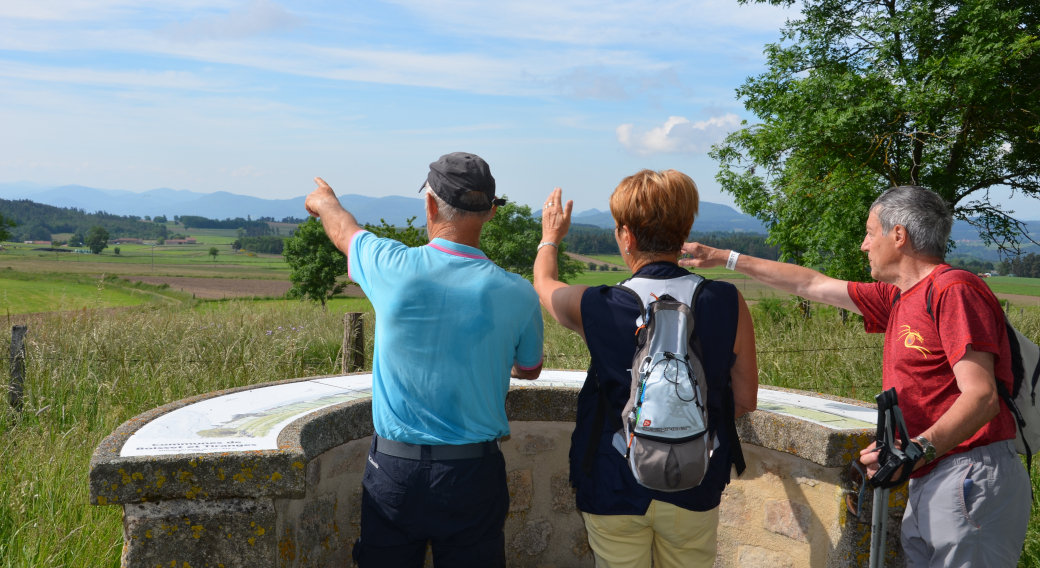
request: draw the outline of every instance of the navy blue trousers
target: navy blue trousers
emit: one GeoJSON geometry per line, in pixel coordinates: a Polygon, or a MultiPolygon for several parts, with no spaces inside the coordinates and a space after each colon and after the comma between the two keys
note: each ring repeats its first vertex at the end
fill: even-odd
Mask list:
{"type": "Polygon", "coordinates": [[[353,550],[354,561],[362,568],[422,568],[428,541],[432,547],[435,568],[470,567],[505,567],[504,528],[509,502],[503,454],[497,451],[479,458],[459,460],[433,461],[429,459],[429,448],[424,446],[421,460],[411,460],[387,455],[370,450],[363,480],[361,535],[353,550]]]}

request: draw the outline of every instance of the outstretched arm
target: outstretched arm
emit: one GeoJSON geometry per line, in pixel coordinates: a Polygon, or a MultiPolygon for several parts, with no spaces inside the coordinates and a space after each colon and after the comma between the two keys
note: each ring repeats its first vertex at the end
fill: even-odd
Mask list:
{"type": "Polygon", "coordinates": [[[754,329],[751,314],[743,297],[738,290],[738,324],[734,352],[736,359],[734,364],[730,371],[735,407],[735,416],[738,417],[756,410],[757,406],[758,377],[757,356],[754,329]]]}
{"type": "Polygon", "coordinates": [[[328,236],[340,251],[347,255],[351,238],[354,234],[362,229],[353,215],[344,209],[330,186],[318,176],[313,180],[319,185],[306,199],[305,207],[310,216],[319,217],[328,236]]]}
{"type": "Polygon", "coordinates": [[[534,287],[539,297],[540,303],[555,320],[566,328],[576,332],[585,340],[580,308],[582,295],[589,286],[579,285],[568,285],[558,280],[557,248],[566,235],[569,228],[573,202],[562,203],[562,189],[556,188],[546,201],[542,214],[543,231],[542,242],[553,242],[557,247],[545,246],[538,251],[533,270],[534,287]]]}
{"type": "MultiPolygon", "coordinates": [[[[797,265],[761,259],[741,254],[736,262],[735,270],[769,286],[813,301],[846,309],[861,314],[848,293],[848,282],[832,278],[814,270],[797,265]]],[[[683,244],[682,253],[692,256],[680,260],[679,265],[699,268],[711,268],[726,265],[731,251],[717,249],[694,242],[683,244]]]]}

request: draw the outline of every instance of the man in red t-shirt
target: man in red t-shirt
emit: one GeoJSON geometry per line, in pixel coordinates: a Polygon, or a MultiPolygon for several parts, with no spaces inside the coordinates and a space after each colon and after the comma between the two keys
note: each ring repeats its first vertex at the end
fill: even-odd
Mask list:
{"type": "MultiPolygon", "coordinates": [[[[899,186],[886,191],[872,204],[861,249],[867,253],[875,283],[844,282],[804,267],[759,259],[694,243],[685,244],[682,251],[692,257],[679,263],[702,268],[724,265],[771,286],[802,297],[863,314],[867,333],[884,333],[883,389],[895,388],[909,434],[924,453],[911,474],[909,499],[902,525],[902,543],[909,566],[1016,566],[1022,549],[1031,508],[1031,483],[1012,443],[1017,431],[1012,415],[997,393],[996,379],[1012,390],[1011,352],[999,301],[976,275],[949,267],[943,260],[953,218],[940,196],[917,186],[899,186]]],[[[877,453],[870,453],[873,444],[860,453],[870,476],[878,470],[877,453]]]]}

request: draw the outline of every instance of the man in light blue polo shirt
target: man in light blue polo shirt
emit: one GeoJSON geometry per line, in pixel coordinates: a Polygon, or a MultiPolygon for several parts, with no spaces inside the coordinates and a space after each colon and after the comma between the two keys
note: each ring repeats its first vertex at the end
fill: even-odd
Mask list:
{"type": "Polygon", "coordinates": [[[378,566],[423,566],[428,540],[432,545],[435,566],[505,566],[503,525],[508,508],[505,465],[496,440],[510,433],[504,406],[510,378],[537,379],[542,365],[543,322],[537,296],[529,282],[494,265],[479,249],[480,230],[504,201],[495,198],[495,181],[485,161],[472,154],[452,153],[431,164],[425,191],[429,245],[415,248],[364,231],[323,180],[316,178],[319,187],[306,199],[307,212],[320,218],[331,241],[348,256],[349,277],[361,286],[375,308],[376,321],[372,411],[375,433],[363,481],[361,536],[352,554],[362,568],[378,566]]]}

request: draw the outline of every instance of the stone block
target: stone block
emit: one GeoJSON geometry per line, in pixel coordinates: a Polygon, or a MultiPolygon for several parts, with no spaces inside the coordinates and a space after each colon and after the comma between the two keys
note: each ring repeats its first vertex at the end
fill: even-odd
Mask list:
{"type": "Polygon", "coordinates": [[[317,497],[305,504],[303,511],[297,520],[299,529],[297,535],[299,564],[300,568],[317,568],[331,565],[333,556],[340,548],[338,529],[336,518],[337,499],[335,493],[327,493],[317,497]]]}
{"type": "Polygon", "coordinates": [[[332,463],[326,476],[328,478],[332,478],[349,473],[363,473],[367,462],[366,458],[370,445],[365,443],[358,443],[352,442],[338,455],[332,463]]]}
{"type": "Polygon", "coordinates": [[[278,564],[279,568],[288,568],[294,566],[297,554],[296,531],[295,524],[290,520],[285,520],[282,532],[279,536],[278,545],[278,564]]]}
{"type": "Polygon", "coordinates": [[[539,554],[547,548],[552,534],[552,525],[550,521],[544,518],[538,518],[526,522],[521,529],[517,532],[512,541],[511,548],[516,552],[530,556],[534,556],[539,554]]]}
{"type": "Polygon", "coordinates": [[[794,562],[791,557],[783,553],[756,546],[739,546],[737,553],[737,566],[744,568],[793,568],[794,562]]]}
{"type": "Polygon", "coordinates": [[[222,565],[226,568],[276,568],[277,542],[275,531],[276,514],[273,502],[269,499],[225,499],[206,502],[179,500],[124,505],[124,548],[122,560],[123,566],[190,566],[222,565]]]}
{"type": "Polygon", "coordinates": [[[576,557],[582,558],[590,556],[592,553],[588,538],[588,534],[586,529],[583,527],[573,532],[573,545],[571,549],[573,553],[576,557]]]}
{"type": "Polygon", "coordinates": [[[314,486],[321,482],[321,459],[316,458],[307,464],[306,473],[306,481],[308,486],[314,486]]]}
{"type": "Polygon", "coordinates": [[[571,485],[569,478],[569,470],[565,469],[553,474],[550,480],[550,485],[552,496],[552,507],[555,512],[566,514],[573,512],[576,508],[575,494],[576,490],[571,485]]]}
{"type": "Polygon", "coordinates": [[[730,485],[723,494],[719,510],[719,521],[721,525],[732,527],[740,527],[745,525],[748,521],[748,517],[745,500],[744,492],[730,485]]]}
{"type": "Polygon", "coordinates": [[[763,524],[764,528],[772,532],[783,535],[798,541],[809,543],[809,531],[812,518],[812,511],[808,505],[788,500],[766,500],[764,504],[764,519],[763,524]]]}
{"type": "Polygon", "coordinates": [[[556,442],[551,438],[536,434],[526,434],[522,439],[517,441],[517,452],[524,455],[533,455],[542,452],[555,450],[556,446],[556,442]]]}
{"type": "Polygon", "coordinates": [[[510,497],[509,513],[517,513],[530,509],[533,493],[532,469],[520,469],[511,471],[507,475],[507,484],[510,497]]]}

